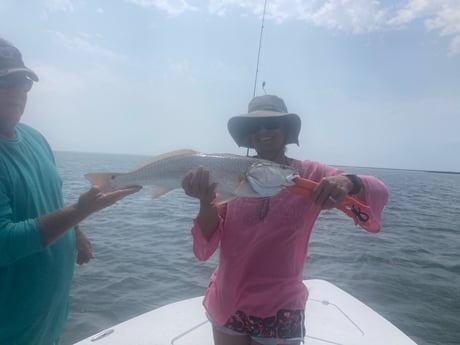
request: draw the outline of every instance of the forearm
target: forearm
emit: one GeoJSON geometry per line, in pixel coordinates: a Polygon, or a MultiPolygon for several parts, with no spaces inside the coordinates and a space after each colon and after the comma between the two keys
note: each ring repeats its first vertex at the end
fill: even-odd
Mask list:
{"type": "Polygon", "coordinates": [[[54,212],[38,217],[38,221],[40,226],[45,244],[48,245],[52,243],[56,240],[67,231],[71,228],[75,226],[89,215],[90,213],[81,209],[77,207],[77,204],[74,204],[67,207],[59,209],[54,212]]]}
{"type": "Polygon", "coordinates": [[[206,203],[200,202],[200,208],[198,216],[198,223],[200,227],[202,233],[204,237],[208,240],[212,237],[213,233],[216,231],[219,221],[218,213],[217,208],[210,204],[206,203]]]}
{"type": "Polygon", "coordinates": [[[13,263],[22,258],[32,255],[41,251],[60,237],[67,231],[77,224],[83,218],[84,214],[76,210],[74,206],[70,206],[36,218],[31,218],[18,222],[12,222],[4,218],[0,218],[0,266],[5,266],[13,263]]]}
{"type": "Polygon", "coordinates": [[[223,228],[223,221],[220,212],[216,211],[217,215],[217,220],[214,218],[215,214],[213,210],[203,207],[198,215],[194,220],[194,224],[191,230],[193,238],[193,252],[198,259],[204,261],[210,258],[218,247],[221,239],[223,228]]]}
{"type": "Polygon", "coordinates": [[[140,186],[136,186],[107,193],[102,193],[97,187],[93,187],[85,193],[81,194],[76,204],[74,204],[38,218],[39,223],[43,234],[44,240],[47,245],[54,241],[70,228],[76,225],[81,221],[90,215],[112,205],[128,195],[138,192],[141,188],[140,186]]]}

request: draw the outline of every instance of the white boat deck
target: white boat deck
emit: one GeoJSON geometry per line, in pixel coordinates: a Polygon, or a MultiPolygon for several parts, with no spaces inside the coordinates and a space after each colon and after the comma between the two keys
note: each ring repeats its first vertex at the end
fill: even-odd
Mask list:
{"type": "MultiPolygon", "coordinates": [[[[309,290],[309,299],[306,306],[306,335],[305,344],[311,345],[417,345],[413,341],[392,324],[367,306],[349,294],[329,282],[322,280],[304,280],[309,290]]],[[[112,327],[79,342],[74,345],[213,345],[211,326],[206,317],[202,303],[202,297],[196,297],[167,305],[141,315],[112,327]]]]}

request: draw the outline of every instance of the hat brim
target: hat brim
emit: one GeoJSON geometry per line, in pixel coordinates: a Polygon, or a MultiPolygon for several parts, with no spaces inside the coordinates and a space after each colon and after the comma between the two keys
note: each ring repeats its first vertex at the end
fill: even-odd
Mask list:
{"type": "Polygon", "coordinates": [[[16,68],[12,68],[1,70],[0,71],[0,77],[2,77],[17,73],[22,73],[26,75],[35,82],[38,82],[39,80],[37,74],[30,69],[26,67],[18,67],[16,68]]]}
{"type": "Polygon", "coordinates": [[[286,144],[295,144],[299,145],[298,137],[300,132],[301,124],[301,119],[297,114],[291,113],[284,113],[262,110],[260,110],[230,118],[227,125],[229,133],[239,147],[254,148],[250,140],[250,133],[248,133],[248,123],[257,119],[278,117],[285,122],[285,128],[287,129],[286,136],[286,144]]]}

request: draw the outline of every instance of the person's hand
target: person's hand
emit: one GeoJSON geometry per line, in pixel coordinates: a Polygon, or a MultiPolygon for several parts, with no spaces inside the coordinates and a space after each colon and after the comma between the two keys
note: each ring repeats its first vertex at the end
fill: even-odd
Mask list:
{"type": "Polygon", "coordinates": [[[112,205],[116,202],[131,194],[138,192],[142,187],[140,186],[135,186],[111,192],[101,192],[97,186],[92,186],[88,191],[81,194],[78,201],[76,206],[83,215],[87,216],[93,213],[101,210],[112,205]]]}
{"type": "Polygon", "coordinates": [[[209,171],[205,170],[200,166],[195,173],[189,172],[184,178],[182,182],[182,186],[184,190],[187,195],[199,199],[202,204],[210,204],[214,200],[216,196],[215,189],[217,184],[215,183],[209,184],[209,171]]]}
{"type": "Polygon", "coordinates": [[[87,263],[92,259],[94,258],[92,250],[92,246],[90,241],[84,233],[80,230],[76,230],[76,249],[77,251],[76,262],[79,266],[80,265],[87,263]]]}
{"type": "Polygon", "coordinates": [[[345,197],[346,197],[353,187],[353,185],[349,178],[345,176],[341,175],[331,176],[323,178],[313,192],[311,197],[314,203],[319,206],[323,209],[329,209],[333,208],[345,197]]]}

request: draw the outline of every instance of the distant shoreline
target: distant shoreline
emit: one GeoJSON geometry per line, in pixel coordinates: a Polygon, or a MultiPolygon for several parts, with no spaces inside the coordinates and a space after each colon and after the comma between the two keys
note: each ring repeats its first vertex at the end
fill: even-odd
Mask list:
{"type": "Polygon", "coordinates": [[[442,171],[426,170],[421,170],[424,172],[428,173],[432,173],[449,174],[460,174],[460,172],[448,171],[442,171]]]}
{"type": "MultiPolygon", "coordinates": [[[[460,171],[446,171],[428,170],[420,169],[402,168],[380,167],[358,166],[349,166],[347,165],[327,164],[335,167],[344,168],[365,168],[374,169],[393,170],[410,171],[430,173],[435,173],[448,174],[459,175],[460,171]]],[[[117,153],[95,152],[72,151],[58,150],[53,150],[53,152],[59,153],[82,154],[87,154],[104,155],[133,156],[149,158],[155,155],[138,154],[132,153],[117,153]]]]}

